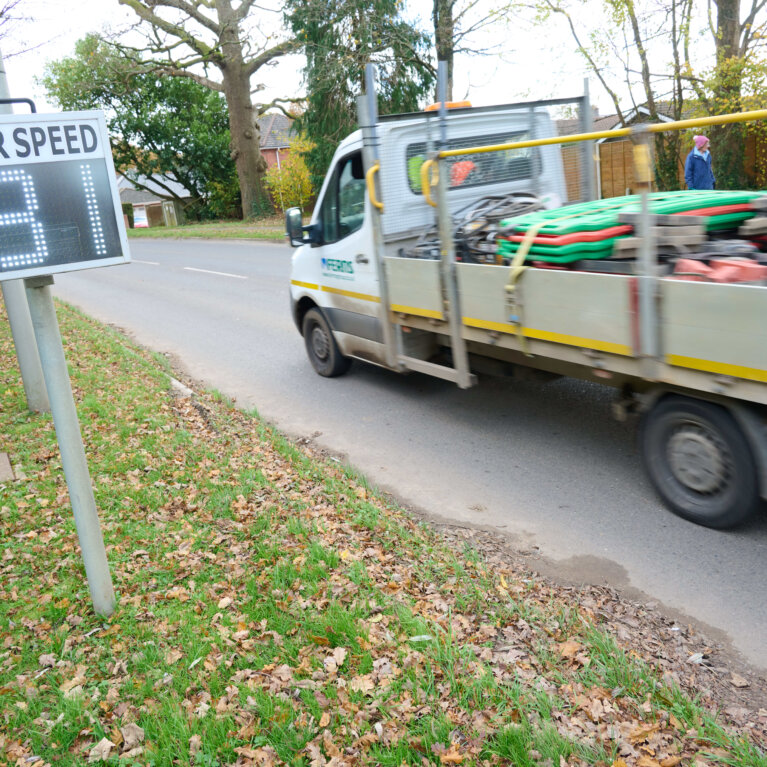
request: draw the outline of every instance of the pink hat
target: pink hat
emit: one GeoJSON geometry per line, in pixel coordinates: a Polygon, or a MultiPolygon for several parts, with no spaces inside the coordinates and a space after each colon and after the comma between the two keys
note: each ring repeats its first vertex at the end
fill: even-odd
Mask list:
{"type": "Polygon", "coordinates": [[[704,148],[709,144],[709,138],[703,135],[697,135],[692,138],[696,147],[700,150],[704,148]]]}

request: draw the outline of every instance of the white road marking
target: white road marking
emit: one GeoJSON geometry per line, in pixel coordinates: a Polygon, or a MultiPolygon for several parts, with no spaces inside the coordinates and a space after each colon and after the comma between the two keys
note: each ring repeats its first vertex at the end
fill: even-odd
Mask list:
{"type": "Polygon", "coordinates": [[[248,279],[247,276],[240,275],[209,270],[190,267],[184,267],[185,270],[228,277],[240,279],[248,279]]]}
{"type": "Polygon", "coordinates": [[[137,259],[133,258],[135,259],[131,259],[133,263],[138,263],[148,265],[160,265],[160,263],[158,262],[148,261],[137,259]]]}

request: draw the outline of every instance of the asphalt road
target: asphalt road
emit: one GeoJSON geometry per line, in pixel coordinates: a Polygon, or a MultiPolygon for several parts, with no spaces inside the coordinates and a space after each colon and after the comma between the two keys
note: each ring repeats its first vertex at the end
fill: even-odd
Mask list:
{"type": "Polygon", "coordinates": [[[236,399],[241,406],[254,409],[290,435],[308,437],[366,474],[374,483],[433,518],[500,530],[533,559],[533,567],[576,582],[607,583],[661,605],[682,620],[701,622],[709,636],[730,642],[751,663],[767,671],[767,610],[764,581],[767,570],[767,512],[746,527],[732,532],[714,532],[676,518],[659,503],[641,470],[634,425],[615,423],[610,416],[611,389],[569,380],[540,385],[482,378],[479,385],[465,392],[448,383],[416,374],[404,376],[358,362],[342,379],[322,379],[312,371],[289,311],[288,286],[291,250],[285,245],[223,241],[141,241],[132,241],[133,264],[56,276],[55,294],[97,318],[124,329],[141,344],[174,356],[190,376],[236,399]]]}

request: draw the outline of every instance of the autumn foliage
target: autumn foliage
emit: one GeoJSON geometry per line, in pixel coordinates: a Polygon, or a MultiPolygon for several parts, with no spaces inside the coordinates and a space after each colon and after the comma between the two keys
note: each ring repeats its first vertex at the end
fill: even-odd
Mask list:
{"type": "Polygon", "coordinates": [[[299,137],[291,141],[289,154],[277,164],[273,165],[267,170],[265,180],[275,206],[284,212],[291,207],[298,207],[304,210],[313,198],[314,194],[310,173],[305,160],[305,155],[312,149],[313,144],[305,138],[299,137]]]}

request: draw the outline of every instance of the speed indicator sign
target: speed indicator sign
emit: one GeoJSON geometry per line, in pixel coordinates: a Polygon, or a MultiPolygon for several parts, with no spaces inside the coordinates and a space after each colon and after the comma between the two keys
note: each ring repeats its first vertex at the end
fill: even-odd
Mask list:
{"type": "Polygon", "coordinates": [[[128,262],[130,258],[109,142],[103,114],[95,111],[51,114],[0,115],[0,280],[16,279],[128,262]]]}

